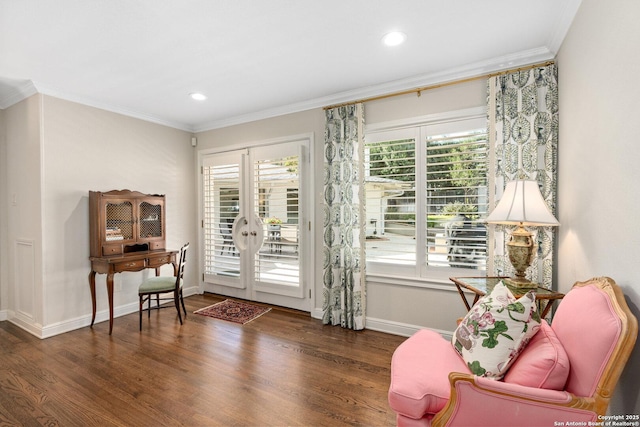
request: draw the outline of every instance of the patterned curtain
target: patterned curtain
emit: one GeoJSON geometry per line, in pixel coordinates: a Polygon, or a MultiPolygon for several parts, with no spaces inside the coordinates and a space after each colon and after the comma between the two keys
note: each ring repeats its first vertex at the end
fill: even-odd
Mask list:
{"type": "MultiPolygon", "coordinates": [[[[488,109],[490,133],[495,151],[495,205],[500,198],[507,182],[516,179],[532,179],[538,182],[543,196],[552,213],[557,217],[556,212],[558,130],[558,105],[557,68],[554,64],[529,69],[489,78],[488,97],[488,109]]],[[[527,278],[551,289],[553,276],[555,227],[534,227],[531,231],[537,235],[538,250],[537,255],[527,273],[527,278]]],[[[506,253],[506,243],[510,236],[505,231],[505,226],[497,226],[494,234],[495,252],[493,258],[493,275],[513,275],[514,271],[506,253]]]]}
{"type": "Polygon", "coordinates": [[[349,329],[360,330],[365,328],[365,273],[364,268],[365,228],[362,223],[365,217],[364,180],[363,104],[356,104],[326,110],[324,157],[324,179],[323,288],[323,323],[342,326],[349,329]]]}

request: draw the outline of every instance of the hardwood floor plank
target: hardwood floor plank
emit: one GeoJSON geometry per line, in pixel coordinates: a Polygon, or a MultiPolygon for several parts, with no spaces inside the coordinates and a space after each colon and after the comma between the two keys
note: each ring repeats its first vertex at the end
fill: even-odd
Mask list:
{"type": "Polygon", "coordinates": [[[277,307],[250,323],[242,325],[194,314],[193,311],[226,299],[220,296],[206,294],[185,298],[188,316],[181,326],[174,309],[154,311],[149,319],[143,316],[143,331],[138,331],[138,313],[115,319],[113,334],[108,336],[108,321],[43,340],[37,339],[9,322],[0,322],[0,426],[26,425],[97,426],[325,426],[390,426],[395,424],[395,416],[387,404],[391,354],[405,338],[368,330],[357,332],[325,325],[305,313],[277,307]]]}

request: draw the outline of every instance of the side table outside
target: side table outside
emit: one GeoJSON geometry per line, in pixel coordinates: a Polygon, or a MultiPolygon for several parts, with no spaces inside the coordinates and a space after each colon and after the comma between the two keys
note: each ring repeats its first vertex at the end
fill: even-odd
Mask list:
{"type": "MultiPolygon", "coordinates": [[[[450,277],[450,280],[455,284],[465,306],[468,310],[483,296],[490,292],[496,284],[507,277],[450,277]],[[470,291],[475,294],[472,303],[469,303],[465,290],[470,291]]],[[[536,300],[538,304],[538,311],[542,319],[546,317],[553,305],[554,301],[562,299],[564,294],[552,291],[542,287],[538,286],[535,291],[536,295],[536,300]]],[[[509,286],[509,288],[516,297],[522,296],[525,292],[516,288],[509,286]]]]}

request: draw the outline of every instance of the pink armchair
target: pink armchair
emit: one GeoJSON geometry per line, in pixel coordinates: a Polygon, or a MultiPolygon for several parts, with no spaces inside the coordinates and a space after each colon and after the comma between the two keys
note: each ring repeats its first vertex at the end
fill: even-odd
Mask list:
{"type": "Polygon", "coordinates": [[[502,380],[494,380],[472,375],[468,367],[449,342],[433,331],[421,330],[408,339],[397,348],[392,358],[389,404],[396,413],[398,426],[554,426],[561,422],[598,422],[598,415],[605,415],[612,393],[633,348],[638,334],[637,320],[629,310],[619,286],[610,278],[603,277],[577,283],[561,302],[550,327],[544,321],[540,331],[532,339],[502,380]]]}

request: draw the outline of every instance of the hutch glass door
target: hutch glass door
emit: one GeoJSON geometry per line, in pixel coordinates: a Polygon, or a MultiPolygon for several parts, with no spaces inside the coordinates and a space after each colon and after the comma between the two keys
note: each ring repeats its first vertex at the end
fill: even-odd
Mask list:
{"type": "Polygon", "coordinates": [[[134,214],[132,201],[128,200],[112,200],[105,203],[106,233],[106,241],[110,242],[134,240],[134,214]]]}
{"type": "Polygon", "coordinates": [[[162,223],[162,204],[154,204],[144,201],[139,205],[139,238],[143,239],[150,238],[157,238],[163,236],[162,223]]]}

